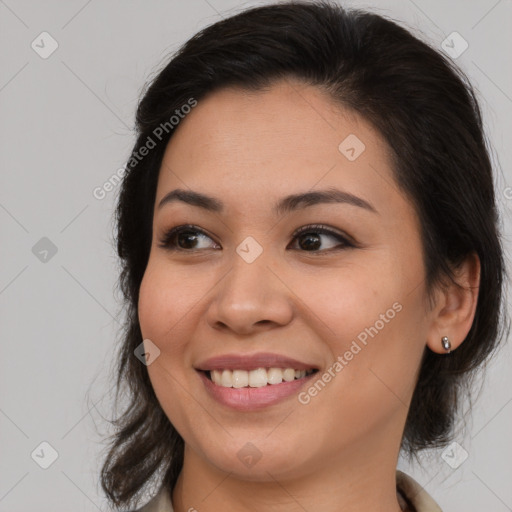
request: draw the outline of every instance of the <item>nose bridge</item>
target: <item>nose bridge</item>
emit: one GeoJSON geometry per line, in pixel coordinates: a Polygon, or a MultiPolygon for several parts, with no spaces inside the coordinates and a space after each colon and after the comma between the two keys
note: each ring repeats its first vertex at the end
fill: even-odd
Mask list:
{"type": "Polygon", "coordinates": [[[271,269],[272,264],[270,251],[266,251],[254,240],[245,239],[237,248],[233,255],[231,268],[215,289],[216,293],[209,308],[208,319],[211,326],[222,324],[236,331],[247,332],[257,325],[272,323],[277,324],[283,324],[291,319],[292,309],[285,288],[271,269]]]}

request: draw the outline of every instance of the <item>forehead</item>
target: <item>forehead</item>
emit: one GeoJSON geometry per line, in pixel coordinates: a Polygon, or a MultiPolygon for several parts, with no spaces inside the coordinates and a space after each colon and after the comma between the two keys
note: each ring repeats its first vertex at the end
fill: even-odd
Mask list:
{"type": "Polygon", "coordinates": [[[156,203],[173,188],[188,188],[220,197],[238,211],[250,202],[256,201],[274,204],[278,198],[294,193],[320,188],[336,187],[361,196],[372,197],[378,201],[390,201],[398,192],[393,176],[389,148],[379,133],[361,116],[336,104],[319,88],[290,80],[282,80],[265,89],[255,92],[232,87],[215,91],[199,101],[197,105],[176,127],[165,151],[159,178],[156,203]]]}

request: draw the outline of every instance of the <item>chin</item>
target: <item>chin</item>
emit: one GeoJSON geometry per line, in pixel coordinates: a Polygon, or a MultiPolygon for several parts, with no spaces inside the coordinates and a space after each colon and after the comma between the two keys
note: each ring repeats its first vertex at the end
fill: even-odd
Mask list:
{"type": "Polygon", "coordinates": [[[298,476],[302,473],[311,471],[311,461],[307,460],[306,454],[302,454],[304,458],[297,457],[301,452],[300,445],[291,444],[287,446],[282,443],[277,446],[262,436],[260,441],[246,441],[246,437],[238,442],[235,437],[227,444],[219,450],[212,450],[212,443],[205,443],[207,450],[202,452],[202,457],[218,469],[226,473],[231,473],[232,477],[248,481],[266,482],[298,476]]]}

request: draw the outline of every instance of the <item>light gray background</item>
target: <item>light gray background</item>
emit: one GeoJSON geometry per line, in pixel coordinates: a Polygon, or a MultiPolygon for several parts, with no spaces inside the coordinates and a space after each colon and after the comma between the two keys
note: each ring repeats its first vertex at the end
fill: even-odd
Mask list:
{"type": "MultiPolygon", "coordinates": [[[[2,351],[0,366],[0,435],[1,442],[0,511],[85,511],[108,510],[98,483],[103,434],[109,431],[103,416],[110,417],[109,374],[121,319],[115,285],[118,269],[112,239],[112,212],[117,189],[100,201],[92,193],[125,164],[135,137],[132,128],[137,97],[146,80],[180,44],[206,25],[249,6],[268,2],[238,2],[230,0],[150,1],[90,0],[56,1],[0,0],[0,43],[2,49],[0,71],[0,162],[1,168],[0,209],[1,229],[0,302],[2,351]],[[43,30],[49,32],[59,45],[53,54],[44,60],[30,46],[43,30]],[[44,263],[32,252],[35,245],[45,236],[58,248],[44,263]],[[50,450],[38,446],[45,440],[58,452],[58,459],[47,469],[42,469],[31,457],[48,460],[50,450]]],[[[506,249],[510,256],[512,207],[511,137],[512,101],[511,42],[512,0],[450,1],[398,0],[367,3],[352,0],[344,5],[365,7],[403,22],[439,47],[447,36],[457,30],[470,46],[457,60],[478,90],[498,172],[495,180],[503,218],[506,249]]],[[[468,421],[469,430],[455,439],[470,455],[458,469],[452,469],[435,450],[425,460],[425,470],[400,462],[400,466],[418,480],[446,511],[512,511],[512,443],[510,439],[512,408],[511,350],[508,344],[490,366],[483,390],[468,421]]]]}

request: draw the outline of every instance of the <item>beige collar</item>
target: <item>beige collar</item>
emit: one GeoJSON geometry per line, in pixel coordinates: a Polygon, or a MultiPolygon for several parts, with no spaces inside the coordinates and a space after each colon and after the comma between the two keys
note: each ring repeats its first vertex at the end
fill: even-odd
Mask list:
{"type": "MultiPolygon", "coordinates": [[[[397,488],[405,497],[409,501],[413,508],[411,512],[442,512],[440,507],[418,482],[408,475],[399,470],[396,471],[397,488]]],[[[403,509],[408,512],[407,508],[403,509]]]]}

